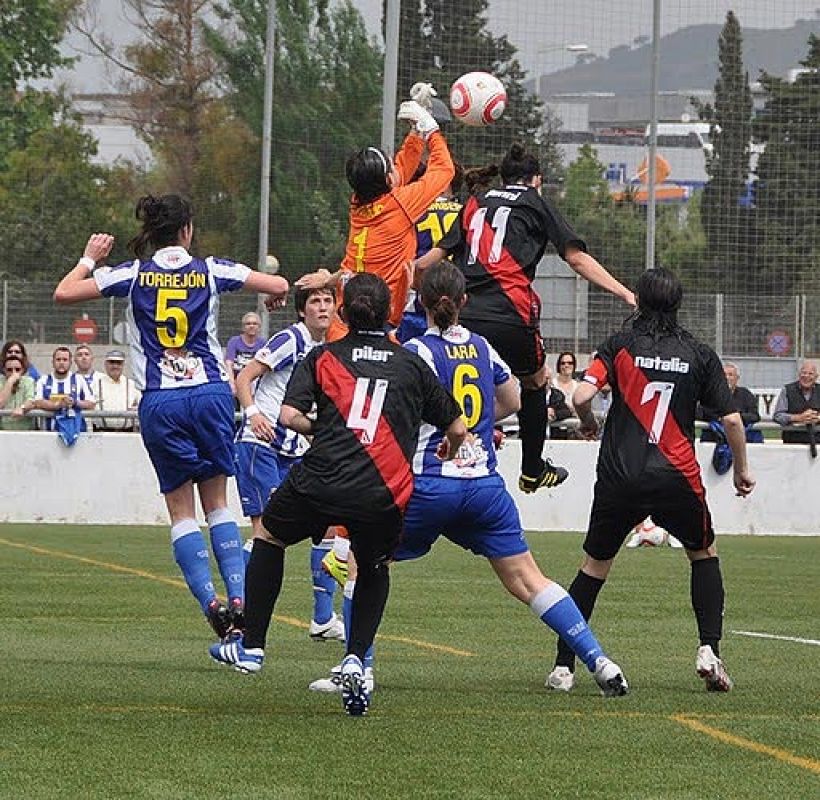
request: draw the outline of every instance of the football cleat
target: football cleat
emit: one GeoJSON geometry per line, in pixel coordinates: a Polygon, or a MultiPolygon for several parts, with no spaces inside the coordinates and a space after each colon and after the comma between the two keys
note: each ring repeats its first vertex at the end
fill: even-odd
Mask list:
{"type": "MultiPolygon", "coordinates": [[[[309,684],[309,690],[322,693],[337,693],[342,692],[341,663],[332,668],[328,677],[315,680],[309,684]]],[[[367,691],[372,694],[375,689],[375,681],[373,667],[365,667],[364,672],[364,684],[367,691]]]]}
{"type": "Polygon", "coordinates": [[[569,692],[573,689],[575,677],[574,673],[567,666],[556,666],[549,674],[545,683],[546,688],[558,691],[569,692]]]}
{"type": "Polygon", "coordinates": [[[209,604],[206,611],[206,618],[217,636],[221,640],[228,636],[231,628],[230,610],[215,597],[209,604]]]}
{"type": "Polygon", "coordinates": [[[334,551],[330,550],[323,558],[321,564],[323,571],[329,575],[343,588],[348,578],[348,562],[340,559],[334,551]]]}
{"type": "Polygon", "coordinates": [[[355,655],[350,654],[341,662],[341,682],[342,704],[346,713],[351,716],[362,716],[367,713],[370,701],[370,694],[365,683],[364,671],[361,660],[355,655]]]}
{"type": "Polygon", "coordinates": [[[219,644],[214,644],[209,649],[209,653],[212,659],[221,664],[229,666],[244,674],[258,673],[262,668],[264,660],[264,650],[260,648],[245,648],[242,637],[219,644]]]}
{"type": "Polygon", "coordinates": [[[629,690],[627,682],[620,668],[617,664],[602,655],[596,661],[593,676],[601,690],[604,697],[610,697],[623,696],[627,694],[629,690]]]}
{"type": "Polygon", "coordinates": [[[234,598],[230,603],[228,611],[230,626],[226,638],[231,639],[239,638],[244,635],[245,624],[244,607],[242,600],[238,598],[234,598]]]}
{"type": "Polygon", "coordinates": [[[519,490],[526,494],[533,493],[542,487],[551,488],[555,488],[566,480],[569,474],[565,468],[558,466],[554,466],[549,459],[546,459],[544,467],[542,471],[537,477],[533,477],[522,474],[519,478],[519,490]]]}
{"type": "Polygon", "coordinates": [[[326,623],[320,624],[312,620],[309,627],[309,637],[315,641],[327,641],[331,640],[346,641],[345,631],[343,619],[334,613],[326,623]]]}
{"type": "Polygon", "coordinates": [[[704,679],[707,690],[713,692],[728,692],[733,688],[733,683],[721,659],[716,656],[710,645],[705,645],[698,648],[696,659],[696,670],[698,675],[704,679]]]}

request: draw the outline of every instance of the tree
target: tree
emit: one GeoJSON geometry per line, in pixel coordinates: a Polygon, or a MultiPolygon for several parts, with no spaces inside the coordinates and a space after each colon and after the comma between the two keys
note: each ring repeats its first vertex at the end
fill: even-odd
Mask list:
{"type": "Polygon", "coordinates": [[[0,171],[5,167],[7,157],[12,150],[23,147],[35,131],[50,123],[51,117],[64,106],[58,97],[23,86],[27,81],[51,77],[54,69],[71,62],[59,54],[58,45],[65,32],[69,15],[78,0],[5,0],[0,7],[0,171]]]}
{"type": "Polygon", "coordinates": [[[817,292],[820,287],[820,155],[820,139],[817,122],[820,117],[820,37],[811,34],[808,43],[808,54],[801,64],[804,69],[792,82],[763,73],[760,79],[769,98],[754,125],[755,138],[766,146],[758,161],[756,194],[758,247],[754,283],[757,288],[778,295],[789,295],[798,292],[817,292]]]}
{"type": "Polygon", "coordinates": [[[495,38],[486,28],[489,0],[402,0],[398,79],[399,99],[405,99],[413,83],[420,80],[432,82],[446,103],[452,85],[459,76],[470,71],[486,71],[498,77],[504,85],[508,96],[507,110],[501,120],[485,128],[470,128],[453,121],[447,129],[448,142],[455,157],[467,166],[479,166],[494,160],[498,162],[513,141],[520,140],[538,148],[542,168],[551,181],[557,180],[562,172],[561,157],[554,139],[559,123],[555,115],[543,108],[538,98],[523,86],[527,76],[516,57],[517,49],[504,34],[495,38]]]}
{"type": "MultiPolygon", "coordinates": [[[[349,1],[331,5],[325,0],[278,0],[277,5],[277,33],[275,50],[271,206],[272,251],[276,253],[288,275],[314,268],[318,263],[337,264],[344,245],[349,191],[344,175],[345,158],[354,149],[379,142],[381,82],[381,54],[367,32],[360,14],[349,1]]],[[[225,69],[232,92],[230,97],[236,113],[256,136],[261,136],[263,115],[264,58],[266,31],[267,0],[227,0],[216,9],[222,20],[231,20],[236,33],[232,37],[209,28],[208,40],[225,69]]],[[[257,179],[247,187],[247,210],[258,211],[258,147],[253,153],[257,179]]]]}
{"type": "Polygon", "coordinates": [[[701,219],[708,244],[706,257],[712,273],[710,284],[715,290],[729,292],[745,291],[748,286],[748,266],[751,255],[751,217],[749,211],[740,205],[749,177],[753,105],[748,76],[743,67],[741,26],[734,13],[729,11],[719,38],[719,76],[715,86],[715,106],[698,104],[700,118],[710,123],[711,153],[707,154],[706,169],[709,180],[704,190],[701,205],[701,219]]]}

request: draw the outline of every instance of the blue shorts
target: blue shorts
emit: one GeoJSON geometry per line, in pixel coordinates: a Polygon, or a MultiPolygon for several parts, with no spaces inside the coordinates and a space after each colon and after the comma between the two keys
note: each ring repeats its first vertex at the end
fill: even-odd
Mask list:
{"type": "Polygon", "coordinates": [[[403,534],[393,557],[398,561],[418,558],[426,554],[441,534],[464,549],[487,558],[502,558],[527,552],[529,548],[524,537],[518,510],[500,475],[491,475],[481,478],[469,479],[417,477],[412,495],[405,514],[403,534]]]}
{"type": "Polygon", "coordinates": [[[201,482],[219,475],[234,476],[234,427],[233,396],[227,383],[208,383],[196,387],[150,391],[142,396],[138,410],[141,435],[159,481],[161,493],[167,494],[189,481],[201,482]]]}
{"type": "Polygon", "coordinates": [[[236,444],[236,474],[243,514],[247,517],[261,516],[265,506],[273,490],[277,489],[284,480],[293,465],[300,462],[301,458],[284,456],[264,445],[241,441],[236,444]]]}

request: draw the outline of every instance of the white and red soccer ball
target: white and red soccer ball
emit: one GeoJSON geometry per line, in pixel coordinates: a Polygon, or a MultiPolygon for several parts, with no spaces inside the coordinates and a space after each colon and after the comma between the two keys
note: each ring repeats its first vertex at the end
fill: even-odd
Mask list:
{"type": "Polygon", "coordinates": [[[478,127],[493,124],[503,115],[507,102],[507,95],[503,85],[499,79],[487,72],[471,72],[463,75],[455,81],[450,90],[450,106],[453,116],[465,124],[478,127]]]}

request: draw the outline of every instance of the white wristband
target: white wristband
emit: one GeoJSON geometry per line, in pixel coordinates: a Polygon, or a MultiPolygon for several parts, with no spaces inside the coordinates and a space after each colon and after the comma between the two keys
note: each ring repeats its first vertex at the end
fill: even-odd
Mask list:
{"type": "Polygon", "coordinates": [[[251,417],[261,413],[260,410],[256,404],[251,404],[244,409],[247,420],[251,418],[251,417]]]}
{"type": "Polygon", "coordinates": [[[96,266],[96,262],[91,258],[84,255],[78,260],[78,264],[80,264],[87,267],[92,273],[96,266]]]}

